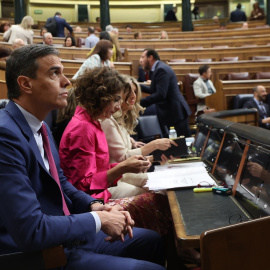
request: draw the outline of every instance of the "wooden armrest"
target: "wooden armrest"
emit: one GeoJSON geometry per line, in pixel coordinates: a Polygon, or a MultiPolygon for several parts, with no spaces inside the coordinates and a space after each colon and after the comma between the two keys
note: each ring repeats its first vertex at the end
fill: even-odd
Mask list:
{"type": "Polygon", "coordinates": [[[50,269],[64,266],[66,263],[66,259],[63,247],[61,246],[51,248],[40,251],[28,253],[21,252],[2,255],[0,255],[0,264],[2,270],[39,270],[50,269]]]}

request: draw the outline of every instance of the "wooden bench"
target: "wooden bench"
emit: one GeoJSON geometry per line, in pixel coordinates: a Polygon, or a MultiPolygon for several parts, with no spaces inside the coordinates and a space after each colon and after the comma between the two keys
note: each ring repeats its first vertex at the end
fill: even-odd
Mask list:
{"type": "Polygon", "coordinates": [[[229,38],[227,37],[218,37],[202,38],[174,39],[162,40],[158,39],[148,40],[130,40],[120,39],[119,42],[121,48],[130,48],[137,49],[142,48],[140,49],[149,48],[157,49],[168,48],[175,48],[177,49],[182,48],[197,47],[210,48],[214,46],[220,46],[227,45],[230,47],[239,47],[246,44],[267,45],[265,44],[270,43],[270,34],[261,35],[245,36],[234,36],[229,38]]]}
{"type": "Polygon", "coordinates": [[[217,91],[215,95],[209,96],[206,100],[206,104],[216,108],[218,110],[229,110],[233,109],[233,97],[239,94],[252,94],[253,92],[253,88],[257,86],[258,85],[263,85],[266,89],[269,94],[270,92],[270,80],[268,79],[262,79],[260,80],[244,80],[234,81],[218,80],[215,84],[215,86],[217,91]]]}
{"type": "MultiPolygon", "coordinates": [[[[62,59],[61,61],[64,67],[64,72],[65,76],[69,79],[71,79],[79,69],[83,63],[85,61],[81,60],[70,60],[62,59]]],[[[130,62],[114,62],[115,69],[121,73],[121,74],[132,75],[132,63],[130,62]]]]}
{"type": "MultiPolygon", "coordinates": [[[[240,60],[250,60],[254,56],[270,56],[270,45],[261,45],[263,46],[249,47],[237,47],[224,49],[218,48],[209,48],[192,50],[188,49],[157,49],[158,54],[163,62],[166,62],[172,59],[186,59],[188,63],[194,61],[198,59],[203,59],[210,58],[214,61],[218,61],[224,57],[229,57],[238,56],[240,60]]],[[[133,76],[138,77],[138,72],[139,60],[142,53],[144,49],[125,49],[124,56],[124,61],[133,61],[133,76]]],[[[179,65],[176,63],[169,63],[170,66],[179,65]]]]}

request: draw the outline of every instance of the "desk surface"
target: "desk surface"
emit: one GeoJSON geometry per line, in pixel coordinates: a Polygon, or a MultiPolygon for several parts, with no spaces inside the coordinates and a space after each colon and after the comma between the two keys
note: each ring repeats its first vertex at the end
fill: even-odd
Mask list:
{"type": "Polygon", "coordinates": [[[247,219],[248,215],[232,196],[225,196],[213,194],[212,192],[200,193],[193,193],[193,190],[177,190],[167,191],[168,197],[173,218],[178,245],[185,247],[189,247],[200,248],[200,235],[205,231],[229,225],[235,223],[239,217],[243,219],[247,219]]]}

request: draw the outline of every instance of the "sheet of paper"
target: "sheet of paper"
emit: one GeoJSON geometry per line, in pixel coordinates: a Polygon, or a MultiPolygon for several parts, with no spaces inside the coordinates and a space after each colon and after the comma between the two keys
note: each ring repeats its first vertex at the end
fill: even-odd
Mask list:
{"type": "Polygon", "coordinates": [[[193,163],[189,163],[177,164],[179,166],[175,166],[163,170],[159,170],[148,174],[148,178],[147,182],[145,186],[152,190],[157,190],[186,187],[195,187],[199,184],[202,186],[215,185],[215,182],[208,173],[203,165],[203,162],[197,162],[193,163]]]}

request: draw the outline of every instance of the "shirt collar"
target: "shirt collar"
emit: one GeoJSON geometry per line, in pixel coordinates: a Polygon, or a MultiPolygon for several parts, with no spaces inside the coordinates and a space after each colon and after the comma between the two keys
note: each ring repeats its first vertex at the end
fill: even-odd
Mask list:
{"type": "Polygon", "coordinates": [[[34,134],[38,132],[41,127],[43,123],[43,121],[41,121],[38,119],[33,115],[27,111],[15,102],[14,102],[16,106],[17,106],[24,116],[31,129],[33,133],[34,134]]]}
{"type": "Polygon", "coordinates": [[[255,103],[256,101],[257,106],[261,105],[259,101],[255,98],[254,99],[255,103]]]}
{"type": "Polygon", "coordinates": [[[152,72],[156,71],[155,70],[156,66],[159,61],[158,59],[157,62],[156,60],[151,69],[152,72]]]}

